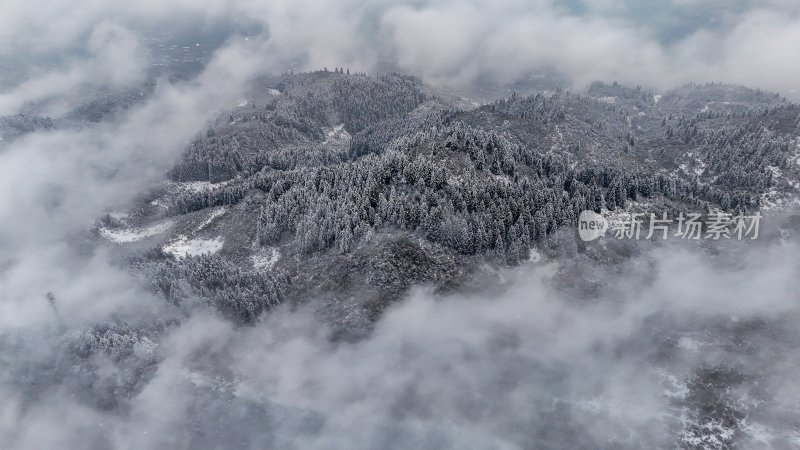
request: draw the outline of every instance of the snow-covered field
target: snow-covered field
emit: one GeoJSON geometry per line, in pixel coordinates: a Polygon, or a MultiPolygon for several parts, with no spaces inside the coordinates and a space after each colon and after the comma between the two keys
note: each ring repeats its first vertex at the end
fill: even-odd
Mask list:
{"type": "Polygon", "coordinates": [[[209,225],[215,220],[225,214],[228,208],[223,207],[219,207],[211,212],[209,215],[197,228],[198,231],[203,229],[209,225]]]}
{"type": "Polygon", "coordinates": [[[181,235],[163,247],[163,251],[178,258],[184,258],[188,256],[197,256],[205,254],[211,254],[219,252],[222,249],[224,242],[223,238],[217,237],[210,239],[199,238],[189,239],[185,235],[181,235]]]}
{"type": "Polygon", "coordinates": [[[117,229],[101,228],[100,231],[101,236],[112,242],[119,243],[129,243],[133,242],[162,233],[167,230],[173,225],[173,221],[168,221],[143,228],[135,227],[131,228],[117,229]]]}
{"type": "Polygon", "coordinates": [[[216,183],[212,183],[208,181],[192,181],[190,182],[170,182],[169,185],[176,188],[177,190],[181,190],[195,192],[201,192],[212,191],[219,188],[223,187],[229,183],[229,181],[225,181],[216,183]]]}
{"type": "Polygon", "coordinates": [[[273,247],[268,247],[251,256],[251,258],[254,268],[261,270],[269,270],[276,264],[280,257],[280,253],[278,249],[273,247]]]}
{"type": "Polygon", "coordinates": [[[340,124],[332,127],[327,127],[323,129],[326,135],[323,144],[346,144],[350,142],[351,136],[344,128],[344,124],[340,124]]]}
{"type": "Polygon", "coordinates": [[[701,159],[693,152],[687,152],[685,155],[685,161],[679,165],[680,170],[681,170],[687,175],[692,176],[694,175],[699,176],[703,174],[707,166],[705,162],[701,159]]]}

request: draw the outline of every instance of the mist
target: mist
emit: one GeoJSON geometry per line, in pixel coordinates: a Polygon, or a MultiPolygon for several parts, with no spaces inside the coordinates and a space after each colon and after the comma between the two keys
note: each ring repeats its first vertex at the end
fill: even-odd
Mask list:
{"type": "MultiPolygon", "coordinates": [[[[130,336],[131,355],[95,354],[82,363],[101,369],[92,384],[76,386],[80,366],[60,367],[56,360],[87,332],[71,327],[55,332],[56,317],[14,338],[4,326],[4,365],[13,372],[3,378],[4,403],[0,428],[5,448],[236,448],[519,448],[533,444],[541,448],[670,446],[675,432],[702,440],[702,433],[686,426],[697,401],[710,394],[695,384],[702,371],[717,371],[724,376],[734,368],[744,368],[745,374],[718,403],[744,403],[749,426],[769,435],[772,445],[792,446],[795,438],[790,418],[771,415],[800,401],[790,375],[797,371],[797,333],[792,324],[798,315],[796,246],[780,242],[734,253],[741,263],[733,270],[706,253],[680,245],[657,249],[613,268],[585,260],[583,270],[621,274],[590,303],[560,293],[555,274],[567,268],[554,263],[532,263],[508,271],[500,294],[437,295],[421,286],[385,314],[368,338],[354,342],[330,341],[330,329],[318,320],[311,307],[275,309],[254,326],[240,328],[202,308],[155,338],[144,330],[130,336]],[[20,372],[32,366],[62,382],[27,396],[18,391],[20,372]],[[131,376],[139,383],[110,414],[80,400],[130,389],[131,376]]],[[[147,314],[141,306],[135,311],[117,310],[119,319],[153,330],[169,313],[147,314]]],[[[751,435],[741,438],[742,445],[758,445],[751,435]]]]}
{"type": "MultiPolygon", "coordinates": [[[[49,2],[44,14],[38,4],[12,0],[4,9],[0,55],[26,55],[33,63],[27,72],[35,74],[38,61],[60,61],[67,75],[59,83],[75,83],[87,69],[108,84],[130,81],[136,72],[119,68],[126,76],[113,79],[90,66],[70,70],[62,55],[83,47],[88,35],[96,37],[110,27],[121,27],[136,32],[151,32],[154,28],[196,23],[199,28],[234,22],[246,27],[250,38],[266,41],[260,56],[273,71],[318,69],[323,66],[370,70],[391,65],[440,85],[465,86],[479,79],[505,83],[553,72],[566,79],[569,87],[580,89],[595,81],[617,81],[662,91],[684,83],[712,81],[746,85],[769,90],[794,98],[799,89],[795,78],[800,58],[795,44],[800,36],[800,7],[789,1],[697,2],[678,0],[652,5],[633,0],[620,2],[580,1],[561,3],[539,0],[530,3],[511,0],[490,3],[469,1],[377,2],[342,0],[334,2],[229,1],[224,8],[214,2],[146,2],[112,7],[91,2],[73,3],[49,2]]],[[[37,86],[31,81],[17,87],[19,96],[37,86]]],[[[132,52],[133,48],[118,48],[117,53],[132,52]]],[[[107,66],[101,58],[94,64],[107,66]]]]}
{"type": "MultiPolygon", "coordinates": [[[[576,255],[498,269],[497,280],[473,292],[442,292],[420,285],[390,307],[361,340],[337,340],[314,298],[268,311],[254,324],[239,326],[200,302],[176,306],[159,297],[109,249],[87,237],[98,217],[123,209],[150,186],[161,180],[190,142],[243,97],[259,75],[337,67],[376,72],[389,67],[418,75],[430,86],[452,88],[511,83],[547,74],[562,77],[570,89],[582,90],[596,80],[618,81],[662,92],[687,82],[726,82],[770,90],[794,100],[800,93],[800,5],[791,1],[702,2],[674,0],[661,4],[657,16],[641,1],[431,1],[201,1],[108,3],[4,0],[0,13],[0,69],[15,66],[0,78],[0,115],[37,114],[65,122],[0,142],[0,414],[0,447],[11,449],[74,448],[152,449],[167,448],[419,448],[458,449],[675,447],[675,438],[716,449],[692,423],[709,394],[697,380],[710,370],[736,386],[712,402],[721,409],[734,402],[748,413],[747,426],[732,438],[746,447],[792,448],[800,444],[796,414],[800,395],[792,377],[798,372],[799,249],[789,238],[758,241],[722,253],[680,244],[651,247],[625,262],[608,264],[576,255]],[[177,74],[155,66],[154,28],[192,28],[187,23],[211,29],[225,24],[227,34],[202,52],[203,62],[195,72],[177,74]],[[141,99],[98,122],[73,122],[69,114],[95,95],[141,92],[141,99]],[[561,284],[565,273],[577,279],[597,273],[604,276],[589,302],[561,284]],[[107,351],[87,352],[90,343],[107,351]]],[[[728,429],[729,424],[701,422],[700,427],[728,429]]]]}

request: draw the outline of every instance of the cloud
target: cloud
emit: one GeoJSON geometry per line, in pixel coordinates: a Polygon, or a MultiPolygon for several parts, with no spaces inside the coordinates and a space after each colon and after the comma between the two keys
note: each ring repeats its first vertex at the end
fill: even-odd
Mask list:
{"type": "Polygon", "coordinates": [[[59,116],[69,111],[80,98],[82,93],[89,87],[93,89],[104,88],[116,90],[141,84],[145,79],[148,62],[147,52],[136,35],[124,28],[110,22],[103,22],[94,28],[86,43],[88,55],[69,62],[67,67],[60,69],[47,71],[21,83],[8,92],[0,93],[0,115],[10,115],[18,112],[25,106],[32,103],[51,102],[45,108],[45,114],[59,116]]]}
{"type": "MultiPolygon", "coordinates": [[[[202,390],[226,387],[234,403],[258,405],[264,410],[244,426],[251,430],[263,428],[277,446],[291,448],[521,448],[535,443],[569,448],[617,442],[617,448],[665,445],[673,434],[665,417],[680,413],[665,392],[664,372],[682,376],[702,366],[736,362],[747,370],[758,367],[748,356],[721,344],[707,343],[702,356],[679,348],[670,359],[653,360],[658,347],[682,334],[734,320],[744,324],[767,320],[775,327],[759,343],[774,349],[774,358],[765,358],[757,370],[770,389],[787,389],[787,381],[770,375],[770,366],[782,365],[797,349],[768,335],[780,335],[783,325],[779,318],[799,313],[791,294],[797,287],[794,247],[771,247],[754,250],[732,250],[746,261],[739,268],[718,267],[713,257],[686,248],[665,248],[632,260],[596,302],[586,303],[566,298],[551,284],[558,266],[528,267],[507,274],[512,282],[501,295],[439,296],[420,288],[388,312],[368,339],[354,343],[330,343],[323,327],[306,311],[276,311],[254,328],[237,329],[203,314],[191,319],[165,342],[168,359],[142,397],[154,399],[194,383],[202,390]],[[764,269],[767,258],[782,269],[764,269]]],[[[165,422],[184,424],[193,421],[180,406],[164,418],[156,401],[139,409],[144,428],[165,422]]],[[[250,448],[265,436],[250,430],[243,439],[250,448]]],[[[731,337],[721,330],[722,340],[731,337]]]]}
{"type": "Polygon", "coordinates": [[[26,1],[10,4],[3,32],[18,39],[6,39],[5,52],[45,54],[56,49],[71,49],[107,17],[127,29],[153,33],[146,21],[167,26],[170,22],[211,24],[229,21],[258,24],[268,42],[261,57],[276,71],[346,65],[363,71],[387,62],[417,73],[434,82],[467,84],[478,79],[513,80],[539,72],[557,72],[572,80],[577,89],[595,80],[618,81],[664,90],[686,82],[724,81],[779,91],[788,96],[799,91],[795,74],[800,51],[793,46],[800,28],[800,7],[789,1],[750,1],[703,3],[680,1],[659,4],[655,11],[650,4],[636,0],[619,2],[577,1],[564,4],[547,1],[526,2],[507,0],[487,4],[470,0],[405,2],[342,0],[332,2],[263,0],[259,1],[231,0],[223,9],[217,2],[137,3],[110,10],[106,5],[86,0],[81,5],[54,3],[54,14],[39,16],[26,1]]]}
{"type": "MultiPolygon", "coordinates": [[[[150,98],[126,112],[116,121],[34,133],[14,141],[0,152],[0,220],[4,224],[0,231],[0,252],[2,259],[0,305],[4,313],[0,321],[4,326],[25,327],[37,321],[37,317],[52,317],[43,296],[48,290],[60,293],[59,303],[63,313],[75,310],[77,322],[99,319],[97,315],[88,313],[99,308],[108,316],[118,307],[124,308],[139,296],[130,277],[111,267],[105,255],[80,252],[81,235],[101,215],[116,208],[162,177],[188,143],[214,118],[241,96],[248,80],[260,72],[259,59],[251,57],[260,51],[258,43],[235,42],[217,52],[203,73],[189,81],[173,83],[161,79],[150,98]],[[103,305],[87,305],[88,300],[98,298],[107,299],[103,305]]],[[[102,49],[108,48],[102,36],[96,44],[102,49]]]]}
{"type": "MultiPolygon", "coordinates": [[[[572,9],[549,1],[446,1],[396,2],[336,1],[132,2],[112,5],[91,0],[38,3],[9,0],[0,19],[0,56],[12,55],[24,63],[29,77],[0,93],[0,114],[13,113],[32,103],[47,103],[46,112],[59,116],[76,104],[81,86],[121,89],[139,85],[150,76],[152,20],[159,24],[238,21],[260,24],[261,35],[231,36],[196,77],[180,81],[158,78],[151,97],[102,123],[31,133],[0,149],[0,224],[0,398],[0,448],[100,447],[123,448],[210,447],[238,443],[254,448],[518,448],[530,442],[585,447],[601,441],[620,448],[665,442],[674,434],[664,416],[680,421],[681,410],[665,392],[663,373],[688,378],[696,369],[732,360],[757,369],[766,389],[783,396],[786,406],[798,401],[796,388],[780,376],[796,372],[797,353],[786,317],[798,317],[796,247],[771,245],[737,255],[743,267],[715,267],[720,260],[691,250],[668,248],[631,261],[622,274],[586,264],[614,280],[594,304],[578,301],[556,288],[556,273],[570,267],[525,268],[503,274],[513,279],[501,294],[438,296],[422,288],[389,311],[368,338],[354,343],[334,342],[312,311],[277,309],[254,327],[239,328],[201,309],[186,318],[149,293],[107,253],[83,245],[80,237],[94,220],[162,177],[188,142],[245,90],[249,79],[265,71],[341,66],[364,70],[389,62],[438,83],[468,84],[480,79],[508,82],[540,70],[562,72],[579,88],[596,79],[617,80],[664,89],[686,81],[724,80],[791,93],[797,82],[800,11],[792,1],[720,3],[722,20],[710,20],[700,11],[686,29],[642,16],[642,2],[574,2],[572,9]],[[133,335],[133,360],[103,353],[69,361],[93,324],[119,322],[140,325],[158,337],[133,335]],[[751,335],[752,353],[740,353],[721,342],[698,342],[710,347],[700,354],[668,347],[682,333],[697,334],[716,326],[731,340],[751,335]],[[120,402],[102,409],[95,402],[107,395],[120,402]],[[760,333],[757,321],[769,321],[771,332],[760,333]],[[46,302],[47,291],[55,292],[57,309],[46,302]],[[667,345],[671,359],[658,360],[667,345]]],[[[674,1],[667,10],[691,15],[696,2],[674,1]]]]}
{"type": "MultiPolygon", "coordinates": [[[[747,383],[733,385],[724,401],[737,402],[748,411],[750,422],[785,440],[792,430],[757,406],[779,392],[786,408],[800,399],[787,374],[797,370],[797,348],[786,337],[799,310],[790,293],[798,289],[796,246],[777,243],[729,250],[741,260],[739,267],[719,267],[719,257],[680,245],[648,251],[616,268],[584,260],[595,271],[618,274],[592,303],[565,296],[554,283],[557,274],[569,265],[526,266],[503,274],[509,281],[501,293],[441,296],[421,287],[388,311],[370,336],[357,342],[331,342],[328,328],[316,319],[312,309],[278,308],[253,327],[240,327],[199,310],[166,335],[159,346],[162,357],[155,372],[125,401],[125,415],[101,414],[64,395],[48,396],[44,407],[20,409],[14,402],[3,406],[1,430],[21,430],[3,434],[13,448],[40,448],[44,445],[72,446],[87,441],[112,448],[209,448],[236,445],[245,448],[493,448],[610,446],[614,448],[673,447],[676,434],[691,433],[692,396],[707,395],[690,389],[694,374],[705,368],[740,368],[747,383]],[[56,411],[76,410],[67,422],[54,420],[56,411]]],[[[106,367],[115,378],[125,374],[118,361],[106,367]]],[[[744,429],[739,443],[753,443],[744,429]]]]}
{"type": "MultiPolygon", "coordinates": [[[[105,122],[33,132],[14,140],[0,150],[0,331],[1,356],[0,393],[5,400],[0,410],[0,448],[107,448],[113,444],[115,427],[123,425],[116,416],[96,407],[100,397],[111,403],[125,397],[124,389],[136,389],[152,367],[154,343],[146,336],[180,317],[174,307],[152,295],[111,251],[94,248],[87,240],[88,227],[105,212],[118,209],[137,193],[161,179],[188,142],[241,96],[249,80],[264,69],[258,56],[262,43],[255,41],[233,41],[216,52],[200,75],[185,81],[158,80],[151,96],[105,122]],[[73,360],[81,345],[94,340],[118,339],[106,347],[110,353],[73,360]],[[127,366],[128,359],[112,359],[114,351],[129,351],[136,358],[127,366]]],[[[70,91],[79,83],[106,83],[113,87],[137,82],[138,61],[129,57],[138,53],[138,41],[125,29],[108,23],[92,29],[87,59],[76,60],[65,73],[44,75],[4,96],[5,105],[30,101],[37,94],[60,99],[67,105],[74,101],[70,91]],[[42,95],[35,85],[48,89],[42,95]]]]}
{"type": "Polygon", "coordinates": [[[721,81],[771,89],[790,94],[799,88],[795,78],[798,50],[790,46],[800,29],[797,7],[787,14],[787,6],[762,5],[743,10],[720,5],[715,14],[731,12],[722,23],[716,24],[701,20],[687,28],[683,36],[673,36],[669,41],[659,38],[660,26],[673,26],[633,15],[639,11],[623,1],[613,3],[624,10],[593,4],[588,13],[572,14],[552,6],[539,4],[524,9],[515,2],[499,2],[487,7],[466,1],[424,6],[398,6],[390,9],[383,17],[384,28],[390,30],[400,66],[419,72],[438,82],[455,79],[467,83],[483,74],[500,81],[511,81],[529,73],[552,70],[567,76],[580,88],[596,80],[641,84],[663,90],[685,82],[721,81]]]}

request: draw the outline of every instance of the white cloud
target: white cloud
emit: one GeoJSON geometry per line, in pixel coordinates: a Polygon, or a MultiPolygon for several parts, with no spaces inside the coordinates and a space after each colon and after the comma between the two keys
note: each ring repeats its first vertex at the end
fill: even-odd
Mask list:
{"type": "Polygon", "coordinates": [[[23,82],[7,93],[0,93],[0,115],[16,114],[25,104],[47,101],[53,103],[44,110],[51,115],[58,116],[68,111],[80,99],[81,91],[89,87],[117,89],[134,86],[144,81],[148,64],[147,52],[142,46],[137,36],[126,29],[110,22],[103,22],[94,28],[87,42],[88,57],[73,59],[67,68],[47,71],[23,82]]]}
{"type": "Polygon", "coordinates": [[[749,84],[786,93],[798,88],[795,74],[799,50],[794,46],[800,25],[800,8],[795,2],[775,1],[704,2],[701,7],[692,2],[680,1],[659,5],[660,15],[647,15],[647,6],[635,0],[619,2],[592,1],[574,2],[582,7],[573,9],[548,1],[527,2],[508,0],[489,3],[464,0],[409,2],[342,0],[332,2],[261,0],[232,0],[223,7],[217,2],[138,2],[110,8],[103,3],[86,0],[77,4],[52,1],[51,14],[40,14],[41,8],[21,1],[10,4],[0,29],[9,37],[0,51],[45,54],[56,49],[70,49],[107,17],[128,29],[143,30],[147,23],[191,22],[212,23],[234,19],[260,24],[269,39],[261,57],[277,70],[345,66],[365,71],[379,62],[397,62],[402,69],[414,71],[436,82],[466,83],[483,74],[504,81],[527,75],[531,71],[556,70],[575,80],[577,88],[595,80],[615,80],[663,89],[685,82],[723,81],[749,84]]]}
{"type": "Polygon", "coordinates": [[[739,254],[741,267],[720,267],[718,258],[678,246],[634,258],[622,267],[628,270],[592,302],[566,297],[553,288],[558,266],[528,267],[506,273],[509,282],[501,293],[440,296],[421,288],[388,310],[369,337],[357,342],[331,342],[328,329],[307,309],[277,308],[255,326],[241,327],[197,310],[161,343],[162,360],[152,378],[129,400],[129,416],[101,415],[82,407],[66,422],[52,421],[49,411],[68,410],[75,401],[66,397],[48,398],[53,408],[20,410],[13,402],[5,408],[0,430],[23,424],[17,448],[37,448],[56,442],[68,445],[86,438],[84,430],[91,427],[93,442],[109,442],[111,448],[154,448],[240,444],[246,448],[273,446],[281,448],[518,448],[535,444],[576,447],[584,443],[617,443],[616,448],[673,447],[675,432],[668,417],[679,414],[664,379],[684,378],[695,369],[721,363],[759,371],[759,389],[791,396],[780,401],[786,406],[797,400],[797,389],[780,374],[797,369],[797,348],[779,338],[793,326],[780,318],[798,314],[798,306],[791,294],[798,288],[796,246],[769,244],[739,254]],[[703,345],[703,353],[683,347],[675,335],[674,355],[669,353],[669,333],[706,332],[711,326],[720,332],[703,345]],[[748,345],[765,346],[771,354],[742,352],[724,340],[746,338],[748,345]],[[759,335],[757,323],[769,322],[769,333],[759,335]],[[755,324],[751,330],[730,327],[737,324],[755,324]]]}
{"type": "Polygon", "coordinates": [[[241,96],[247,80],[260,71],[260,60],[252,57],[259,52],[258,43],[236,43],[220,50],[197,79],[173,84],[162,79],[151,98],[122,115],[117,121],[76,128],[35,133],[13,142],[0,152],[0,244],[1,265],[0,327],[23,327],[53,320],[43,295],[48,291],[56,291],[62,309],[76,311],[76,321],[96,320],[99,316],[90,312],[99,308],[104,314],[112,314],[118,308],[140,304],[131,300],[148,298],[134,288],[135,284],[123,270],[111,267],[105,254],[87,255],[77,252],[79,240],[96,218],[162,177],[190,140],[235,99],[241,96]],[[102,303],[93,304],[82,318],[80,313],[88,301],[100,298],[107,299],[102,303]]]}
{"type": "MultiPolygon", "coordinates": [[[[0,94],[0,113],[13,113],[28,102],[49,101],[55,114],[75,103],[74,90],[86,83],[120,89],[142,82],[148,62],[142,31],[147,20],[163,23],[203,20],[245,19],[262,23],[265,33],[248,41],[233,40],[217,52],[202,73],[188,81],[159,80],[153,96],[110,122],[27,135],[0,151],[0,335],[19,338],[18,351],[1,355],[2,363],[18,372],[51,364],[65,351],[59,327],[78,333],[86,324],[120,317],[156,321],[170,307],[140,289],[139,284],[106,253],[80,252],[76,240],[93,220],[161,177],[190,140],[227,105],[241,98],[247,80],[264,70],[344,65],[363,70],[387,59],[439,83],[469,83],[481,75],[507,82],[534,70],[553,69],[572,77],[578,87],[601,78],[664,88],[686,81],[719,80],[784,91],[798,88],[800,20],[795,2],[750,2],[726,13],[722,26],[697,28],[669,42],[610,2],[592,2],[586,14],[574,15],[548,1],[456,2],[279,1],[181,2],[144,1],[115,4],[93,0],[33,2],[7,0],[0,16],[0,55],[30,53],[33,77],[0,94]],[[40,59],[62,51],[69,56],[54,68],[40,59]],[[56,292],[58,312],[44,299],[47,291],[56,292]]],[[[514,448],[555,423],[565,424],[565,435],[597,442],[627,435],[649,443],[666,435],[661,419],[667,407],[656,378],[642,376],[652,349],[648,327],[664,318],[681,323],[729,318],[774,320],[797,314],[796,248],[789,246],[754,252],[742,271],[722,272],[708,258],[673,249],[657,255],[657,264],[638,258],[631,264],[655,273],[635,272],[621,279],[618,293],[597,304],[577,304],[550,288],[551,273],[525,270],[504,294],[491,300],[478,296],[436,296],[422,289],[387,313],[370,338],[356,343],[333,343],[311,312],[277,310],[255,327],[241,328],[199,312],[174,329],[161,347],[165,358],[154,375],[128,397],[130,416],[102,414],[72,396],[73,385],[44,400],[15,391],[19,380],[8,372],[0,375],[0,448],[72,448],[89,440],[110,448],[157,448],[190,446],[197,421],[225,437],[268,440],[275,447],[319,448],[390,447],[514,448]]],[[[762,336],[779,357],[758,362],[780,374],[795,369],[796,350],[762,336]]],[[[132,374],[101,355],[99,376],[125,379],[132,374]]],[[[798,390],[778,378],[767,378],[775,390],[796,400],[798,390]]],[[[691,356],[677,364],[690,369],[703,362],[691,356]]],[[[680,1],[680,8],[692,9],[692,2],[680,1]]]]}

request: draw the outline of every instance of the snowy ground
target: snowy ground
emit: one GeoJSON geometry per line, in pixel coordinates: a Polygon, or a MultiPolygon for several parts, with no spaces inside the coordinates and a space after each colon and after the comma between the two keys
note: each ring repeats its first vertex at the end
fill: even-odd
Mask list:
{"type": "Polygon", "coordinates": [[[322,129],[325,133],[325,140],[322,141],[323,144],[330,145],[348,145],[350,142],[350,134],[344,128],[344,124],[340,124],[332,127],[326,127],[322,129]]]}
{"type": "Polygon", "coordinates": [[[351,136],[344,128],[344,124],[340,124],[332,127],[327,127],[323,129],[326,135],[323,144],[330,144],[334,145],[338,144],[345,145],[350,143],[351,136]]]}
{"type": "Polygon", "coordinates": [[[129,243],[133,242],[162,233],[167,230],[173,225],[173,221],[168,221],[143,228],[135,227],[131,228],[117,229],[101,228],[100,231],[101,236],[112,242],[119,243],[129,243]]]}
{"type": "Polygon", "coordinates": [[[693,152],[686,152],[684,162],[679,165],[679,167],[686,175],[692,176],[694,175],[699,176],[703,174],[707,166],[705,162],[701,159],[693,152]]]}
{"type": "Polygon", "coordinates": [[[205,254],[211,254],[219,252],[222,249],[224,242],[223,238],[217,237],[210,239],[199,238],[189,239],[185,235],[180,235],[175,239],[163,247],[163,251],[178,258],[184,258],[188,256],[197,256],[205,254]]]}
{"type": "Polygon", "coordinates": [[[269,270],[276,264],[280,257],[280,253],[278,249],[273,247],[268,247],[251,256],[251,258],[254,268],[261,270],[269,270]]]}
{"type": "Polygon", "coordinates": [[[227,212],[227,207],[220,207],[213,210],[209,215],[196,229],[198,231],[202,230],[209,225],[215,220],[223,215],[227,212]]]}
{"type": "Polygon", "coordinates": [[[203,192],[212,191],[217,189],[223,187],[229,183],[229,181],[225,181],[216,183],[212,183],[208,181],[193,181],[189,182],[170,182],[169,186],[177,189],[178,190],[196,192],[203,192]]]}

